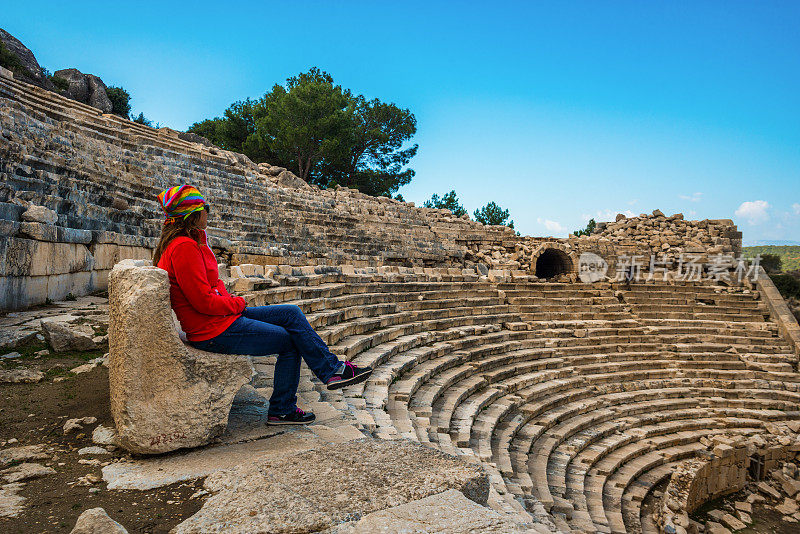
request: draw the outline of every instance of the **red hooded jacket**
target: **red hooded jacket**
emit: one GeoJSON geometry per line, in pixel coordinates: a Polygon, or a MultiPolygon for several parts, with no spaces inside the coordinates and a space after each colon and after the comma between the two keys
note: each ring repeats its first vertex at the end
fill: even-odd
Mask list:
{"type": "Polygon", "coordinates": [[[241,297],[231,295],[226,291],[224,283],[220,280],[217,261],[211,249],[205,244],[199,246],[196,241],[188,237],[181,236],[172,240],[164,251],[157,266],[167,271],[169,276],[171,305],[189,341],[201,341],[210,339],[222,333],[239,317],[246,306],[245,300],[241,297]]]}

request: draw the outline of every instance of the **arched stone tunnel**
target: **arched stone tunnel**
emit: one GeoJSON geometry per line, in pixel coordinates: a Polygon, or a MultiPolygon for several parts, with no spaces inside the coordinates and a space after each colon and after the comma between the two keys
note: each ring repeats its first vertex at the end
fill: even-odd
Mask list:
{"type": "Polygon", "coordinates": [[[569,274],[575,272],[575,263],[568,252],[554,247],[543,247],[534,254],[535,262],[535,275],[541,279],[547,279],[555,277],[562,274],[569,274]]]}

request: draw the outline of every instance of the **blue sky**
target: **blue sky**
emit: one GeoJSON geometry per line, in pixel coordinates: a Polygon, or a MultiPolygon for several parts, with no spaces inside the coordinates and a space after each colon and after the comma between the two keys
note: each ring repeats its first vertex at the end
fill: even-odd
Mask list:
{"type": "Polygon", "coordinates": [[[747,242],[800,242],[800,41],[796,31],[800,18],[800,2],[681,1],[671,2],[293,2],[11,2],[5,0],[0,25],[32,49],[40,63],[51,70],[70,67],[101,76],[108,85],[121,85],[131,92],[134,111],[176,130],[220,113],[234,100],[259,96],[288,77],[316,66],[333,74],[335,81],[357,92],[409,108],[417,116],[419,152],[411,165],[418,174],[400,193],[419,205],[432,194],[455,189],[469,212],[491,200],[508,209],[522,234],[564,236],[593,218],[609,221],[619,212],[637,214],[658,208],[668,214],[682,212],[688,218],[734,218],[747,242]]]}

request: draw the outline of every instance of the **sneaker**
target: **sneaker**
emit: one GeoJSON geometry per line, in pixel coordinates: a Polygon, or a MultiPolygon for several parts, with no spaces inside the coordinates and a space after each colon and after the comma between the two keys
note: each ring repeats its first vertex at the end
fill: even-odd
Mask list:
{"type": "Polygon", "coordinates": [[[356,366],[349,361],[345,361],[342,371],[334,375],[327,383],[327,389],[332,390],[359,383],[365,381],[371,374],[373,370],[371,367],[360,367],[356,366]]]}
{"type": "Polygon", "coordinates": [[[297,407],[294,412],[286,415],[268,415],[268,424],[273,425],[288,425],[292,424],[299,425],[309,424],[315,420],[315,415],[310,412],[305,412],[297,407]]]}

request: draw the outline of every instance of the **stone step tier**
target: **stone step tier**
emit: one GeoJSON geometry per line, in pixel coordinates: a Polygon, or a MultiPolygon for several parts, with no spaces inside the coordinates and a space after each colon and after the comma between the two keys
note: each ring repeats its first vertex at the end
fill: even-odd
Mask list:
{"type": "Polygon", "coordinates": [[[19,206],[8,201],[15,196],[57,211],[60,227],[110,232],[153,239],[159,235],[161,214],[154,195],[165,188],[182,182],[196,185],[214,206],[209,223],[220,247],[244,264],[257,257],[262,264],[292,263],[296,264],[433,265],[464,263],[465,243],[513,244],[517,236],[508,227],[494,227],[454,217],[448,210],[417,208],[411,203],[368,196],[349,189],[323,190],[312,187],[292,188],[276,184],[245,156],[180,139],[176,131],[143,126],[5,76],[0,76],[0,127],[3,182],[10,189],[0,196],[0,219],[19,220],[19,206]],[[117,209],[123,201],[127,208],[117,209]]]}
{"type": "Polygon", "coordinates": [[[641,532],[653,526],[651,519],[641,515],[641,503],[674,466],[704,449],[699,440],[712,434],[763,433],[765,424],[800,418],[800,381],[790,343],[780,335],[758,294],[745,289],[686,284],[651,284],[624,289],[580,284],[532,283],[524,280],[497,282],[454,273],[396,272],[303,274],[295,271],[276,278],[293,283],[246,294],[250,303],[298,305],[334,353],[375,369],[370,381],[324,395],[345,405],[361,430],[385,439],[409,438],[484,465],[493,484],[492,506],[510,516],[565,532],[641,532]],[[680,317],[643,311],[680,305],[680,317]]]}

